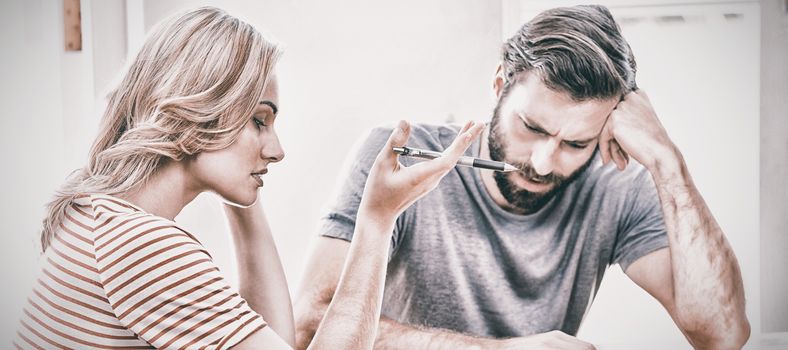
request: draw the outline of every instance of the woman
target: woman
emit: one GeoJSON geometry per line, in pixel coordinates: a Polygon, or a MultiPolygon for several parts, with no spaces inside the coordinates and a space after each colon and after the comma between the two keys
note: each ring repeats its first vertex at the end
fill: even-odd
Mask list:
{"type": "MultiPolygon", "coordinates": [[[[109,100],[97,138],[91,150],[87,166],[75,173],[50,202],[41,237],[45,258],[42,274],[29,299],[15,343],[16,348],[182,348],[287,349],[294,345],[293,317],[287,286],[269,228],[257,197],[269,164],[281,161],[284,155],[274,128],[278,110],[277,80],[273,68],[280,52],[251,26],[215,8],[200,8],[166,20],[152,33],[109,100]],[[223,197],[237,255],[240,278],[239,292],[229,286],[200,242],[173,220],[183,207],[205,190],[223,197]]],[[[483,128],[470,122],[442,158],[405,168],[399,165],[391,147],[405,145],[409,132],[408,124],[401,121],[373,165],[359,211],[355,236],[337,291],[310,347],[331,349],[372,348],[379,318],[388,246],[395,219],[404,209],[435,186],[483,128]]]]}

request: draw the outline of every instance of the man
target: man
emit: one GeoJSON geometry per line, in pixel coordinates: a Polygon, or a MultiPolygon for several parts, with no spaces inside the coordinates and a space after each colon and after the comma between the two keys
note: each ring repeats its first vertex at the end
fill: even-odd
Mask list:
{"type": "MultiPolygon", "coordinates": [[[[493,86],[498,100],[489,129],[465,154],[509,162],[522,170],[514,173],[496,173],[457,166],[434,190],[399,216],[392,241],[377,347],[394,349],[525,348],[588,349],[594,347],[574,337],[608,266],[618,263],[629,277],[664,306],[693,347],[708,349],[741,348],[749,336],[740,269],[727,240],[691,180],[681,155],[662,127],[645,93],[635,87],[635,60],[609,11],[601,5],[552,9],[537,16],[506,42],[493,86]]],[[[306,348],[333,294],[353,232],[355,215],[368,170],[391,129],[375,129],[367,138],[331,211],[324,220],[317,248],[308,263],[302,289],[295,304],[299,347],[306,348]]],[[[415,125],[408,145],[442,151],[456,136],[458,127],[415,125]]],[[[415,160],[400,158],[406,167],[415,160]]]]}

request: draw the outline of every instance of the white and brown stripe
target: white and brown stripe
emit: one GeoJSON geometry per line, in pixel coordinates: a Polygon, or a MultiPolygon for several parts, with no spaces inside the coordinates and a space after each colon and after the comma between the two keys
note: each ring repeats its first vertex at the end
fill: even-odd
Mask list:
{"type": "Polygon", "coordinates": [[[220,274],[208,253],[197,239],[171,221],[147,213],[125,201],[106,195],[85,195],[79,197],[69,209],[51,245],[44,254],[42,273],[28,300],[14,345],[19,349],[148,349],[152,348],[203,349],[224,349],[236,344],[250,334],[266,325],[220,274]]]}

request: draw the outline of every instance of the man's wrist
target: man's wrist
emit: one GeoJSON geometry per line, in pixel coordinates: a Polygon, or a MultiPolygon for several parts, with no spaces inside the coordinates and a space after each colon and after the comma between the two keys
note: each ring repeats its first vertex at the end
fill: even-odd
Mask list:
{"type": "Polygon", "coordinates": [[[655,152],[656,156],[652,161],[644,165],[651,174],[656,184],[672,183],[676,184],[681,183],[687,183],[688,180],[687,175],[688,174],[683,157],[678,148],[671,144],[662,150],[655,152]]]}
{"type": "Polygon", "coordinates": [[[384,316],[381,319],[381,326],[377,344],[381,348],[415,348],[433,350],[443,350],[464,349],[471,350],[494,349],[502,348],[505,340],[501,339],[483,338],[456,332],[444,329],[422,328],[399,323],[384,316]]]}

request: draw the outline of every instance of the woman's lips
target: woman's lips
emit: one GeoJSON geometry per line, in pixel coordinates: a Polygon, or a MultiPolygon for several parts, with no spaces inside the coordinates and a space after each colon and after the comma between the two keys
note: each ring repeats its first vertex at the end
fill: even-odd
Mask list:
{"type": "Polygon", "coordinates": [[[257,187],[263,187],[263,175],[268,172],[268,169],[263,169],[263,170],[256,172],[252,173],[252,176],[257,183],[257,187]]]}
{"type": "Polygon", "coordinates": [[[258,183],[258,187],[262,187],[264,185],[263,178],[262,180],[263,173],[256,173],[251,175],[255,180],[258,183]]]}

